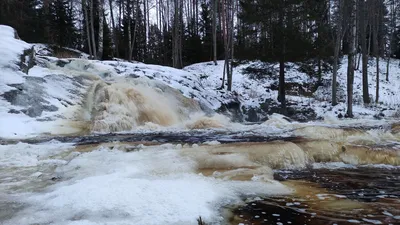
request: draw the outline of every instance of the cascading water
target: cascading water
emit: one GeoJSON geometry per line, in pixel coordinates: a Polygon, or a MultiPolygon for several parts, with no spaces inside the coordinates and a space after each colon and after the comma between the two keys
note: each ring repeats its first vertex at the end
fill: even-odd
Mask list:
{"type": "Polygon", "coordinates": [[[123,78],[118,78],[111,81],[97,81],[92,87],[86,98],[86,102],[84,110],[85,120],[91,121],[91,131],[104,132],[111,132],[128,131],[138,126],[142,126],[147,123],[151,123],[163,126],[170,126],[187,120],[191,114],[200,111],[200,107],[196,101],[185,97],[180,93],[157,82],[144,78],[129,79],[123,78]]]}
{"type": "Polygon", "coordinates": [[[64,61],[51,61],[46,62],[48,67],[57,70],[61,70],[73,76],[82,76],[88,79],[92,82],[89,86],[83,101],[82,107],[76,114],[75,123],[72,125],[81,129],[84,133],[99,132],[103,133],[127,131],[131,131],[140,128],[153,130],[162,127],[176,127],[190,129],[223,128],[230,120],[224,116],[216,114],[212,116],[205,114],[196,100],[187,97],[177,90],[168,86],[163,82],[145,77],[139,77],[132,74],[129,76],[119,76],[113,69],[106,66],[102,67],[98,65],[94,66],[92,62],[88,60],[77,59],[64,61]]]}

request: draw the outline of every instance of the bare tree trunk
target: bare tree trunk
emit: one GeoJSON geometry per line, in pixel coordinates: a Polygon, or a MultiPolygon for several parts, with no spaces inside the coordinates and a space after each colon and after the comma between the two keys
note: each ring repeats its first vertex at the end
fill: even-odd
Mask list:
{"type": "Polygon", "coordinates": [[[286,113],[286,106],[285,85],[285,44],[286,40],[285,39],[284,22],[285,12],[284,13],[285,7],[285,1],[287,0],[282,0],[281,4],[281,8],[279,11],[279,27],[281,27],[280,34],[280,41],[281,43],[279,44],[280,48],[279,61],[279,85],[278,96],[278,100],[281,104],[281,107],[283,111],[283,113],[286,113]]]}
{"type": "Polygon", "coordinates": [[[337,105],[337,76],[338,66],[339,56],[342,39],[344,35],[342,24],[343,20],[343,0],[339,0],[338,18],[337,21],[337,33],[335,42],[334,55],[333,73],[332,80],[332,104],[333,106],[337,105]]]}
{"type": "Polygon", "coordinates": [[[354,0],[350,0],[349,3],[351,5],[347,6],[351,8],[349,13],[351,14],[350,18],[350,22],[351,26],[349,29],[349,47],[348,60],[347,81],[347,110],[346,115],[351,118],[354,117],[353,112],[353,94],[354,72],[354,67],[355,45],[355,39],[356,27],[355,12],[354,7],[355,9],[355,2],[354,0]]]}
{"type": "Polygon", "coordinates": [[[133,44],[134,40],[132,40],[132,33],[131,29],[132,23],[131,16],[133,9],[133,3],[131,6],[131,0],[127,0],[127,8],[128,26],[127,25],[128,33],[128,61],[130,61],[132,60],[133,48],[133,44]]]}
{"type": "Polygon", "coordinates": [[[389,70],[390,60],[392,53],[392,45],[394,40],[394,36],[396,28],[396,9],[395,2],[396,1],[392,0],[391,5],[391,32],[389,40],[388,52],[386,70],[386,81],[389,81],[389,70]]]}
{"type": "Polygon", "coordinates": [[[95,40],[94,22],[94,17],[93,13],[94,9],[93,4],[93,0],[90,0],[90,6],[91,22],[91,29],[92,45],[93,57],[96,58],[97,58],[97,54],[96,52],[97,50],[95,40]]]}
{"type": "Polygon", "coordinates": [[[50,0],[43,0],[43,7],[45,18],[44,28],[45,34],[45,38],[51,42],[52,44],[54,40],[52,36],[53,36],[50,31],[49,11],[50,7],[50,0]]]}
{"type": "Polygon", "coordinates": [[[358,57],[355,70],[359,70],[361,62],[362,55],[361,51],[358,55],[358,57]]]}
{"type": "Polygon", "coordinates": [[[184,32],[183,15],[183,0],[180,0],[180,8],[179,21],[180,19],[179,28],[179,36],[178,55],[179,53],[178,57],[179,63],[180,63],[179,68],[183,68],[183,59],[182,55],[183,43],[182,43],[184,32]]]}
{"type": "Polygon", "coordinates": [[[212,32],[213,40],[213,56],[214,64],[217,65],[217,24],[216,19],[217,21],[217,9],[218,3],[217,5],[217,0],[212,0],[213,4],[213,19],[212,24],[213,34],[212,32]]]}
{"type": "Polygon", "coordinates": [[[232,90],[232,86],[233,68],[233,64],[232,66],[233,58],[233,50],[234,42],[233,44],[234,26],[234,16],[235,0],[231,0],[230,5],[230,19],[229,24],[230,22],[229,37],[229,46],[228,46],[230,53],[230,61],[229,59],[230,65],[230,70],[228,74],[228,86],[227,90],[230,91],[232,90]]]}
{"type": "Polygon", "coordinates": [[[104,0],[100,0],[99,3],[98,7],[99,21],[99,26],[98,43],[98,49],[97,58],[101,60],[103,56],[103,52],[104,46],[103,47],[104,33],[104,0]]]}
{"type": "MultiPolygon", "coordinates": [[[[226,70],[228,81],[229,83],[229,71],[230,73],[229,64],[229,52],[228,47],[229,49],[228,36],[228,23],[227,6],[227,0],[223,0],[221,5],[222,27],[224,42],[224,50],[225,62],[226,70]]],[[[225,73],[222,75],[225,76],[225,73]]],[[[224,85],[223,83],[222,85],[224,85]]]]}
{"type": "Polygon", "coordinates": [[[111,20],[112,24],[113,41],[114,43],[114,49],[117,59],[119,56],[118,39],[115,25],[115,21],[113,11],[112,0],[109,0],[109,4],[111,20]]]}
{"type": "Polygon", "coordinates": [[[86,0],[82,0],[82,7],[84,11],[85,23],[87,36],[87,40],[88,44],[89,52],[90,57],[94,56],[93,55],[91,42],[89,22],[89,18],[87,10],[87,5],[86,0]]]}
{"type": "Polygon", "coordinates": [[[175,0],[174,3],[175,4],[174,15],[173,33],[172,40],[173,44],[172,48],[173,55],[172,53],[173,61],[173,67],[178,68],[182,68],[182,41],[183,17],[183,0],[175,0]]]}
{"type": "Polygon", "coordinates": [[[131,44],[131,60],[133,60],[133,52],[134,46],[136,39],[137,32],[138,28],[139,20],[139,8],[140,10],[139,0],[136,0],[136,13],[135,11],[136,15],[135,24],[134,28],[132,41],[131,44]]]}
{"type": "Polygon", "coordinates": [[[146,47],[146,55],[148,52],[148,43],[149,39],[150,25],[151,25],[150,22],[150,18],[149,20],[150,15],[149,15],[150,13],[149,2],[148,0],[144,0],[145,2],[146,8],[145,12],[145,16],[146,26],[145,25],[146,33],[146,43],[145,41],[146,47]]]}
{"type": "Polygon", "coordinates": [[[378,7],[377,9],[378,3],[377,5],[377,0],[374,0],[374,29],[373,33],[374,45],[374,51],[376,59],[376,97],[375,102],[378,103],[379,101],[379,58],[380,53],[379,52],[378,31],[379,33],[379,21],[380,15],[378,7]]]}
{"type": "Polygon", "coordinates": [[[199,7],[198,0],[195,0],[195,4],[196,6],[195,11],[196,9],[195,14],[195,15],[196,21],[195,19],[196,25],[196,35],[199,35],[199,7]]]}
{"type": "Polygon", "coordinates": [[[354,52],[354,68],[356,68],[357,64],[357,59],[356,61],[359,51],[358,53],[359,39],[359,28],[358,30],[359,24],[359,11],[357,1],[358,0],[354,0],[354,5],[355,10],[354,15],[354,24],[355,22],[354,28],[355,32],[354,33],[354,42],[355,40],[354,47],[355,45],[354,52]]]}
{"type": "Polygon", "coordinates": [[[369,21],[369,34],[368,49],[368,55],[371,55],[372,37],[372,25],[373,21],[369,21]]]}
{"type": "Polygon", "coordinates": [[[358,0],[359,4],[360,16],[360,20],[359,24],[360,28],[360,39],[362,55],[362,74],[363,94],[363,100],[364,104],[369,104],[370,102],[369,94],[368,77],[368,59],[366,37],[366,25],[365,21],[366,17],[365,16],[366,12],[365,7],[366,9],[364,0],[358,0]]]}
{"type": "Polygon", "coordinates": [[[222,83],[220,88],[221,90],[224,89],[225,85],[225,76],[227,64],[227,60],[225,60],[224,63],[223,74],[222,83]]]}

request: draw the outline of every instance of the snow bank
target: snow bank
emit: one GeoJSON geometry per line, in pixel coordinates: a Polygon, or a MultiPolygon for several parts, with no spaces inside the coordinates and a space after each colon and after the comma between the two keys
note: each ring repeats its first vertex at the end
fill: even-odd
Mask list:
{"type": "Polygon", "coordinates": [[[12,89],[9,85],[8,87],[7,84],[11,84],[20,83],[24,81],[23,76],[22,78],[23,73],[19,71],[19,67],[17,64],[20,60],[20,56],[24,50],[29,48],[32,46],[24,42],[14,38],[14,29],[8,26],[0,25],[0,75],[1,73],[0,80],[0,94],[12,89]]]}
{"type": "Polygon", "coordinates": [[[67,121],[73,117],[74,112],[73,108],[80,103],[82,94],[84,91],[83,79],[75,80],[68,75],[45,68],[39,65],[34,67],[26,74],[22,72],[19,64],[24,51],[33,47],[31,45],[14,37],[14,29],[8,26],[0,25],[0,125],[0,137],[5,138],[22,138],[34,136],[45,133],[58,134],[73,133],[77,130],[69,126],[67,121]]]}
{"type": "Polygon", "coordinates": [[[3,67],[7,66],[14,69],[18,67],[16,65],[20,60],[20,56],[25,49],[28,49],[32,47],[31,45],[21,40],[17,39],[15,39],[15,32],[13,28],[8,26],[2,25],[0,25],[0,34],[1,32],[0,39],[0,63],[1,67],[3,67]]]}

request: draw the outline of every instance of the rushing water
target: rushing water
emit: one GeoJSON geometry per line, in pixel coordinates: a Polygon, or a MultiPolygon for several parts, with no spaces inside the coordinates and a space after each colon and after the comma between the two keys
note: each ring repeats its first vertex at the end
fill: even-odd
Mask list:
{"type": "MultiPolygon", "coordinates": [[[[186,196],[167,190],[159,193],[151,186],[169,179],[168,184],[184,182],[208,182],[211,186],[204,187],[204,196],[191,199],[196,204],[205,204],[208,209],[211,200],[213,207],[206,211],[185,212],[186,203],[182,202],[181,217],[192,212],[195,216],[202,216],[212,224],[326,224],[400,224],[400,145],[397,125],[380,128],[375,127],[355,128],[331,128],[324,126],[295,126],[286,137],[235,131],[212,130],[176,132],[156,132],[129,134],[105,134],[71,137],[50,137],[57,140],[49,142],[47,138],[26,140],[26,144],[3,140],[1,152],[8,152],[8,159],[0,160],[0,187],[2,191],[0,198],[0,221],[6,224],[85,224],[86,219],[96,224],[115,224],[109,221],[125,221],[117,224],[162,224],[139,221],[133,223],[125,222],[138,218],[135,200],[128,200],[131,210],[126,209],[126,200],[117,200],[122,197],[113,192],[118,189],[125,197],[145,176],[145,189],[139,191],[140,195],[163,193],[168,197],[157,204],[166,204],[167,208],[156,212],[162,213],[170,207],[170,202],[186,196]],[[128,172],[129,176],[120,178],[111,184],[106,183],[110,174],[124,174],[128,172]],[[106,201],[116,197],[114,211],[123,214],[103,214],[110,210],[106,201]],[[224,194],[202,203],[201,199],[215,195],[214,188],[221,186],[224,194]],[[105,176],[94,183],[99,189],[92,189],[86,180],[105,176]],[[69,204],[78,205],[75,210],[68,210],[69,204]],[[140,180],[127,184],[123,183],[132,178],[140,180]],[[82,195],[76,191],[65,191],[69,188],[81,190],[82,195]],[[216,219],[216,215],[223,215],[224,220],[216,219]]],[[[195,224],[195,218],[181,221],[174,217],[165,217],[165,224],[195,224]]],[[[182,191],[191,189],[183,185],[182,191]]]]}

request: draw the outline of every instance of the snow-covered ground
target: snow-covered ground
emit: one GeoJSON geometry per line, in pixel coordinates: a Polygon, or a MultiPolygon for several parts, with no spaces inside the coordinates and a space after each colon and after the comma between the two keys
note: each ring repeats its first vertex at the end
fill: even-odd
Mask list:
{"type": "MultiPolygon", "coordinates": [[[[239,65],[233,68],[233,76],[232,90],[237,93],[240,101],[245,107],[258,107],[268,99],[272,99],[276,101],[278,92],[270,89],[272,85],[276,85],[278,81],[278,77],[276,74],[269,77],[268,75],[260,76],[260,79],[257,79],[250,74],[246,74],[244,70],[249,67],[259,69],[268,67],[268,70],[276,72],[279,68],[279,64],[267,64],[260,62],[247,62],[239,65]]],[[[222,84],[223,66],[225,61],[218,61],[218,65],[214,65],[214,62],[199,63],[185,67],[184,70],[189,72],[195,74],[202,87],[209,92],[217,96],[217,98],[222,99],[220,102],[229,102],[234,95],[224,90],[219,90],[222,84]]],[[[287,69],[286,82],[291,82],[301,84],[315,82],[315,80],[306,74],[298,71],[298,66],[290,63],[287,69]]],[[[225,89],[226,89],[226,79],[225,81],[225,89]]]]}
{"type": "MultiPolygon", "coordinates": [[[[311,108],[316,112],[317,117],[332,120],[340,114],[344,116],[346,112],[347,62],[347,57],[344,57],[340,65],[337,79],[339,84],[338,91],[339,104],[335,106],[331,106],[331,81],[332,73],[323,73],[323,86],[319,87],[317,91],[309,96],[300,93],[310,93],[309,88],[318,81],[300,70],[300,66],[292,63],[286,63],[285,82],[291,84],[299,84],[301,91],[288,91],[286,98],[298,108],[311,108]]],[[[362,70],[355,71],[354,88],[354,109],[355,119],[365,118],[372,119],[376,115],[382,113],[389,118],[400,111],[400,61],[391,59],[389,66],[390,74],[389,81],[386,81],[386,61],[381,61],[380,66],[380,93],[379,104],[375,104],[376,89],[376,68],[375,59],[371,59],[369,65],[369,92],[372,104],[368,105],[364,105],[362,101],[362,70]]],[[[278,81],[279,65],[275,64],[258,62],[247,62],[234,67],[233,72],[233,84],[232,90],[237,93],[242,106],[246,108],[257,108],[268,100],[269,104],[278,104],[277,99],[278,92],[277,89],[278,81]],[[272,74],[267,74],[269,70],[272,74]]],[[[221,87],[224,61],[218,61],[217,67],[212,62],[200,63],[189,66],[183,69],[189,72],[196,74],[202,86],[206,90],[214,93],[225,102],[232,100],[230,94],[223,91],[217,90],[221,87]]]]}

